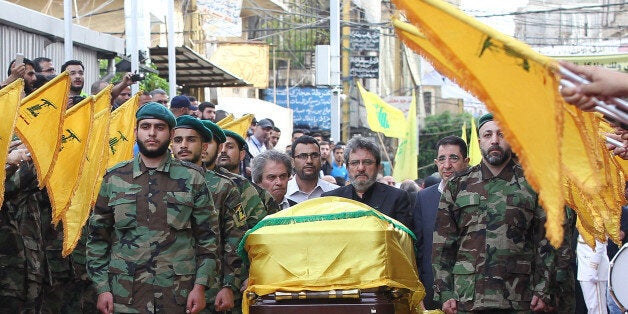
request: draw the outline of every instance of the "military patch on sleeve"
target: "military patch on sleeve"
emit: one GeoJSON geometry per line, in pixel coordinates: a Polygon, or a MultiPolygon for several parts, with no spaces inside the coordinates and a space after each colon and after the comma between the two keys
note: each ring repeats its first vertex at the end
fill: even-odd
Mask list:
{"type": "Polygon", "coordinates": [[[241,227],[245,225],[246,223],[246,216],[244,212],[241,204],[239,204],[236,209],[234,214],[233,215],[233,219],[235,223],[236,227],[241,227]]]}

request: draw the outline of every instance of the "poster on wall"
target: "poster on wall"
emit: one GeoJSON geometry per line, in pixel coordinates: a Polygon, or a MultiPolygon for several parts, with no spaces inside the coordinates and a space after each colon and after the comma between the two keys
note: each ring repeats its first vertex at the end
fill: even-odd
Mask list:
{"type": "Polygon", "coordinates": [[[330,88],[301,87],[290,88],[290,93],[288,94],[285,88],[277,88],[275,93],[275,89],[265,89],[265,100],[273,103],[276,98],[276,104],[293,110],[293,124],[295,128],[303,128],[321,130],[331,130],[331,99],[332,93],[330,88]]]}

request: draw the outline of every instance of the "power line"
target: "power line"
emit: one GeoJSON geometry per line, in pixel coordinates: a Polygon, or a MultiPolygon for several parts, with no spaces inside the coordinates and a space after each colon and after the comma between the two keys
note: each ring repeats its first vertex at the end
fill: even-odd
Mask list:
{"type": "Polygon", "coordinates": [[[541,10],[524,11],[520,11],[505,13],[494,14],[482,15],[475,15],[476,18],[499,17],[506,16],[526,15],[531,14],[539,14],[555,12],[565,12],[595,8],[602,8],[622,6],[626,5],[628,3],[617,3],[615,4],[586,5],[581,6],[566,8],[556,8],[541,10]]]}

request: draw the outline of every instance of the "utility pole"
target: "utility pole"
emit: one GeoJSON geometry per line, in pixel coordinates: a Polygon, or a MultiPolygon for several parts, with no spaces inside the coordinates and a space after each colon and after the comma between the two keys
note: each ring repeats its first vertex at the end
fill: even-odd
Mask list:
{"type": "Polygon", "coordinates": [[[337,142],[341,140],[341,134],[340,125],[341,127],[340,95],[343,91],[341,90],[340,79],[341,75],[340,68],[340,0],[330,0],[330,51],[329,55],[330,69],[330,77],[329,84],[332,91],[331,100],[331,139],[337,142]]]}
{"type": "Polygon", "coordinates": [[[350,89],[350,83],[349,79],[350,75],[350,28],[349,24],[351,20],[351,0],[344,0],[343,2],[342,19],[344,23],[342,30],[342,69],[343,93],[348,96],[344,98],[342,106],[342,141],[346,143],[349,139],[350,127],[350,99],[349,95],[350,89]]]}
{"type": "MultiPolygon", "coordinates": [[[[73,26],[72,15],[72,0],[64,0],[64,57],[64,61],[73,60],[73,45],[72,30],[73,26]]],[[[77,15],[78,17],[78,10],[77,15]]]]}

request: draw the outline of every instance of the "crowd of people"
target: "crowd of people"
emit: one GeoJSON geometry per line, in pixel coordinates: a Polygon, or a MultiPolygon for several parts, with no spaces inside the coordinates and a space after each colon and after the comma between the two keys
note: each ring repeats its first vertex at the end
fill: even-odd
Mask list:
{"type": "MultiPolygon", "coordinates": [[[[422,305],[427,309],[441,309],[447,314],[471,312],[501,313],[522,312],[606,313],[617,309],[612,300],[607,302],[607,243],[600,243],[592,250],[576,234],[574,212],[566,208],[565,241],[559,249],[553,248],[545,237],[545,213],[500,128],[490,113],[479,118],[477,131],[483,161],[470,168],[466,142],[457,136],[446,136],[437,143],[436,174],[417,181],[408,180],[398,183],[390,176],[382,175],[382,150],[372,139],[356,136],[346,143],[330,141],[321,134],[295,129],[292,133],[292,143],[283,149],[276,146],[282,134],[271,118],[254,119],[246,137],[221,127],[214,103],[179,94],[171,98],[166,91],[159,89],[141,94],[135,130],[135,158],[108,169],[82,238],[72,254],[62,258],[63,225],[51,224],[51,205],[46,189],[39,189],[33,160],[18,138],[11,143],[6,163],[5,191],[0,218],[0,305],[9,313],[179,313],[241,312],[242,291],[247,287],[248,268],[236,251],[243,235],[266,216],[316,197],[337,196],[361,202],[407,226],[416,236],[416,269],[427,293],[422,305]],[[578,290],[585,302],[577,303],[578,290]]],[[[628,76],[600,69],[563,64],[588,79],[593,83],[561,90],[565,100],[584,110],[594,110],[592,99],[628,95],[628,76]]],[[[30,94],[57,74],[51,60],[45,57],[12,64],[2,88],[19,78],[24,79],[24,95],[30,94]]],[[[60,69],[68,72],[71,80],[67,108],[84,99],[84,67],[81,61],[69,60],[60,69]]],[[[127,73],[111,90],[113,111],[131,98],[132,73],[127,73]]],[[[624,146],[608,145],[617,155],[627,159],[628,132],[618,125],[613,137],[623,142],[624,146]]],[[[91,86],[91,94],[99,93],[110,82],[98,81],[91,86]]],[[[621,239],[628,228],[623,214],[621,239]]]]}

